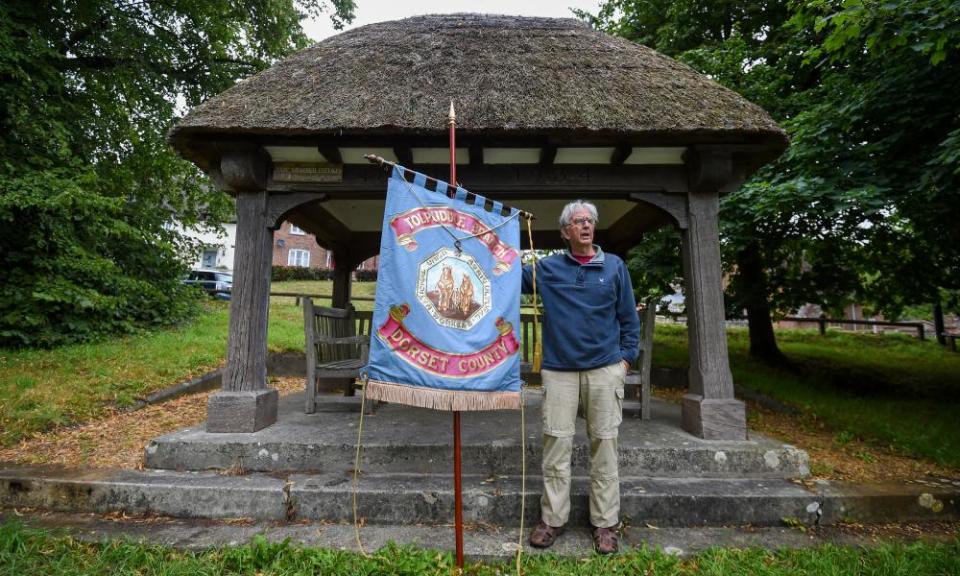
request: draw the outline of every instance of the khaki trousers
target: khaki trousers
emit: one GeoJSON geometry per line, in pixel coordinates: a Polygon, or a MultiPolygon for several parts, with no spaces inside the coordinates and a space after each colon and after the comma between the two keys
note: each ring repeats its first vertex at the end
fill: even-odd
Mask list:
{"type": "Polygon", "coordinates": [[[626,370],[622,362],[588,371],[572,372],[542,370],[544,394],[543,407],[543,451],[542,466],[544,489],[541,499],[542,520],[549,525],[557,527],[565,525],[569,517],[570,505],[571,461],[578,404],[586,418],[591,451],[590,520],[593,526],[607,528],[618,525],[620,502],[617,451],[619,426],[622,420],[622,408],[626,370]]]}

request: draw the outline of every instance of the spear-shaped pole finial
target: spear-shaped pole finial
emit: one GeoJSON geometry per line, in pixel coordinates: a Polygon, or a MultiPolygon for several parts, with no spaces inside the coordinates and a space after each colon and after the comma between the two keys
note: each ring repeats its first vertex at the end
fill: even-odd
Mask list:
{"type": "Polygon", "coordinates": [[[448,118],[449,132],[450,171],[450,183],[455,187],[457,186],[456,173],[456,140],[455,136],[456,128],[456,115],[453,101],[451,98],[448,118]]]}

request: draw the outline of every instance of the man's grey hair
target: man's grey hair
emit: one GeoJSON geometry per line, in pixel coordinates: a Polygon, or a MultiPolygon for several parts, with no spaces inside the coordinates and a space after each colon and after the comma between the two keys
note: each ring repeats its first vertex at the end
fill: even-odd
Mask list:
{"type": "Polygon", "coordinates": [[[583,200],[576,200],[569,203],[563,208],[559,218],[559,224],[561,228],[563,228],[571,224],[573,214],[578,211],[584,210],[588,211],[595,224],[598,223],[598,212],[596,206],[591,202],[583,200]]]}

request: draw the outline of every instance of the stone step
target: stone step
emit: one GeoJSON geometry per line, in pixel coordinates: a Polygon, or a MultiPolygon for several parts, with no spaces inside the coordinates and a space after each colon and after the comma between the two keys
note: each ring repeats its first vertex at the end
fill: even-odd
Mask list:
{"type": "MultiPolygon", "coordinates": [[[[716,526],[732,524],[777,525],[786,517],[815,520],[819,505],[816,495],[795,484],[781,480],[691,479],[621,477],[621,515],[629,524],[638,522],[666,526],[716,526]]],[[[357,514],[371,524],[390,524],[402,521],[414,524],[451,523],[454,518],[453,477],[389,474],[363,476],[357,490],[357,514]]],[[[539,476],[528,476],[525,491],[521,491],[521,479],[517,477],[496,477],[464,476],[462,480],[463,517],[466,523],[512,525],[519,523],[522,495],[526,496],[525,521],[529,524],[539,520],[539,502],[542,480],[539,476]]],[[[294,501],[298,516],[308,519],[352,520],[354,488],[350,477],[333,475],[291,476],[290,499],[294,501]]],[[[570,523],[586,526],[589,522],[589,477],[574,477],[572,484],[570,523]]]]}
{"type": "Polygon", "coordinates": [[[9,507],[26,507],[75,512],[122,512],[132,515],[158,515],[185,518],[250,518],[266,520],[282,520],[288,517],[287,507],[286,480],[262,474],[232,476],[210,472],[185,472],[146,470],[83,470],[31,468],[0,469],[0,504],[9,507]]]}
{"type": "MultiPolygon", "coordinates": [[[[325,409],[314,414],[302,413],[302,394],[281,398],[281,419],[272,426],[252,434],[208,434],[201,425],[156,438],[146,447],[145,464],[148,468],[184,470],[235,470],[269,472],[334,472],[353,467],[360,419],[354,399],[330,398],[325,409]]],[[[807,454],[793,447],[752,433],[749,441],[703,441],[679,429],[680,407],[660,401],[652,402],[650,420],[625,417],[620,429],[619,456],[622,476],[766,478],[802,477],[809,474],[807,454]]],[[[452,472],[452,419],[450,413],[396,405],[385,405],[363,418],[363,469],[372,472],[442,474],[452,472]]],[[[522,443],[526,450],[526,470],[539,472],[541,426],[538,396],[530,393],[525,412],[525,443],[521,438],[521,415],[518,411],[462,412],[461,452],[463,473],[483,475],[517,475],[522,469],[522,443]]],[[[573,461],[574,474],[589,474],[589,446],[582,420],[578,420],[573,461]]]]}
{"type": "MultiPolygon", "coordinates": [[[[351,474],[344,472],[279,476],[256,473],[240,475],[149,470],[89,471],[16,468],[0,470],[0,505],[77,512],[122,512],[129,515],[156,515],[189,518],[248,518],[258,520],[320,520],[332,522],[353,522],[354,487],[351,474]]],[[[803,485],[780,479],[678,478],[621,477],[621,515],[628,524],[667,526],[780,525],[785,521],[830,524],[840,521],[877,522],[960,518],[960,481],[952,480],[925,483],[873,485],[815,482],[803,485]]],[[[449,475],[381,474],[364,473],[356,491],[358,515],[371,524],[447,524],[453,522],[453,481],[449,475]]],[[[518,526],[522,494],[526,499],[526,523],[538,520],[541,479],[530,475],[524,492],[518,476],[463,475],[464,520],[469,523],[518,526]]],[[[579,525],[588,523],[588,479],[577,476],[573,481],[570,522],[579,525]]]]}

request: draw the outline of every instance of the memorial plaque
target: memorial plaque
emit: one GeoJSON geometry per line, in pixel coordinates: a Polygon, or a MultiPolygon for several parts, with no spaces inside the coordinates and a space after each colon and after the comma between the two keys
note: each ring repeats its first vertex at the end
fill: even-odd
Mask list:
{"type": "Polygon", "coordinates": [[[273,179],[275,182],[308,183],[340,183],[343,179],[343,165],[326,163],[284,163],[274,163],[273,179]]]}

